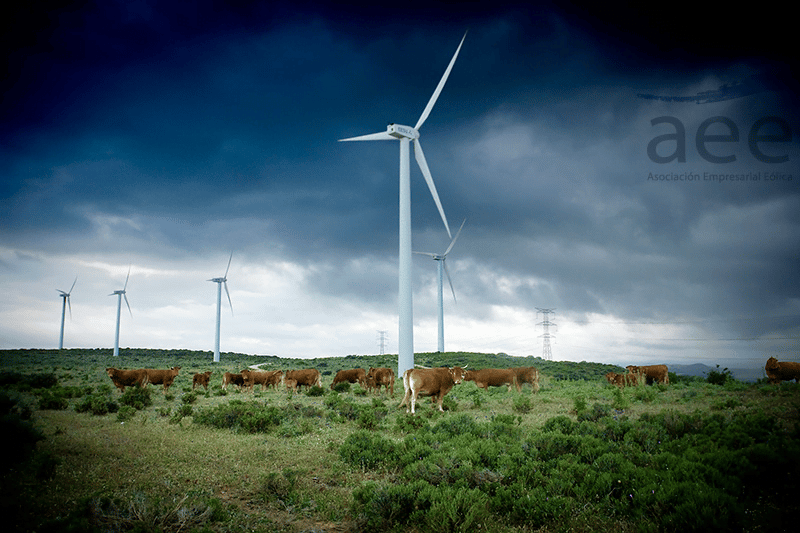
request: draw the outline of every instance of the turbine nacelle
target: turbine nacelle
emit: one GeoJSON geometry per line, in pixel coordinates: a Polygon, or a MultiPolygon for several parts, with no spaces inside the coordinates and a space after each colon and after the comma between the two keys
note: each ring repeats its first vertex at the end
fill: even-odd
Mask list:
{"type": "Polygon", "coordinates": [[[415,140],[420,137],[419,132],[415,129],[409,126],[400,125],[392,123],[387,126],[387,133],[393,137],[398,139],[405,138],[415,140]]]}

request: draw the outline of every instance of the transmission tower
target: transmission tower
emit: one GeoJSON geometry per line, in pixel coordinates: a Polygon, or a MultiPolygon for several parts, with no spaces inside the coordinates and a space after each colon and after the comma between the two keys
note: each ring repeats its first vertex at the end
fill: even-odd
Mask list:
{"type": "Polygon", "coordinates": [[[539,336],[543,338],[543,351],[542,358],[546,360],[552,360],[552,355],[550,339],[555,337],[549,333],[549,327],[552,326],[557,328],[557,324],[549,320],[549,314],[555,314],[555,308],[550,309],[544,308],[537,308],[537,318],[540,311],[543,316],[543,321],[537,324],[543,326],[543,334],[539,336]]]}
{"type": "Polygon", "coordinates": [[[380,351],[380,355],[384,355],[385,353],[385,346],[387,338],[387,331],[383,330],[378,330],[379,339],[378,339],[380,351]]]}

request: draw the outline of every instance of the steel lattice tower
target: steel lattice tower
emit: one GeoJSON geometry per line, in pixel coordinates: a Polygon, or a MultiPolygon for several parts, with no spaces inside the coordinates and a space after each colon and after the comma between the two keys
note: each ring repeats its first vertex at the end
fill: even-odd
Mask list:
{"type": "Polygon", "coordinates": [[[385,351],[385,344],[387,337],[387,331],[383,330],[380,330],[379,332],[378,330],[379,338],[380,355],[384,355],[385,351]]]}
{"type": "Polygon", "coordinates": [[[543,334],[539,336],[543,338],[543,351],[542,358],[546,360],[552,360],[552,355],[550,339],[555,337],[549,333],[549,327],[552,326],[557,327],[557,324],[549,320],[549,314],[555,314],[555,308],[550,309],[542,308],[537,308],[537,317],[539,312],[541,312],[544,320],[536,325],[543,325],[543,334]]]}

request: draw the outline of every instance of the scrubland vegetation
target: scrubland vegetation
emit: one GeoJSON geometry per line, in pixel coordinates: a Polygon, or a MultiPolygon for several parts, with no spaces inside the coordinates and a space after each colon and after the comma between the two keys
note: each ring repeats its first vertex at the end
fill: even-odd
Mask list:
{"type": "Polygon", "coordinates": [[[320,532],[345,531],[487,532],[572,531],[780,531],[794,529],[800,469],[800,388],[791,382],[776,386],[736,382],[725,370],[712,372],[704,379],[670,375],[671,384],[619,389],[606,384],[604,373],[625,369],[594,363],[562,363],[489,354],[417,354],[418,364],[481,367],[536,366],[541,371],[541,392],[508,393],[504,387],[482,391],[470,382],[457,385],[444,401],[446,413],[439,413],[425,400],[414,417],[397,408],[404,390],[398,379],[395,396],[368,394],[358,385],[341,384],[329,390],[337,369],[397,365],[392,356],[354,356],[301,361],[223,353],[221,363],[212,363],[210,352],[125,350],[115,359],[108,350],[0,351],[0,423],[7,449],[0,464],[2,511],[8,530],[53,532],[70,531],[207,532],[252,531],[320,532]],[[264,363],[263,370],[315,367],[323,373],[323,387],[302,392],[221,390],[222,373],[264,363]],[[159,387],[114,389],[104,368],[167,368],[178,365],[182,370],[166,394],[159,387]],[[213,370],[209,390],[191,388],[193,373],[213,370]]]}

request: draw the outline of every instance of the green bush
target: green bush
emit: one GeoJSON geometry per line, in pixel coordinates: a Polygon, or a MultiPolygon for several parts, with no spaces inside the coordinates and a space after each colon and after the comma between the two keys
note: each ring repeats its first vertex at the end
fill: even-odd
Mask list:
{"type": "Polygon", "coordinates": [[[188,392],[190,393],[183,394],[181,398],[182,403],[187,404],[191,404],[196,402],[198,396],[196,392],[188,392]]]}
{"type": "Polygon", "coordinates": [[[306,393],[307,396],[316,397],[323,396],[325,393],[325,389],[319,386],[315,385],[311,387],[310,387],[306,393]]]}
{"type": "Polygon", "coordinates": [[[193,412],[193,406],[189,404],[185,403],[178,407],[175,411],[170,418],[169,423],[174,424],[180,423],[183,418],[187,416],[191,416],[193,412]]]}
{"type": "Polygon", "coordinates": [[[137,411],[133,406],[127,405],[122,405],[117,413],[117,422],[126,422],[131,420],[135,415],[137,411]]]}
{"type": "Polygon", "coordinates": [[[339,455],[344,462],[362,468],[375,469],[381,466],[388,467],[394,466],[397,462],[397,450],[394,442],[384,437],[379,433],[374,433],[368,430],[360,429],[350,434],[339,448],[339,455]]]}
{"type": "Polygon", "coordinates": [[[533,408],[532,402],[528,396],[518,395],[513,398],[513,410],[517,412],[525,414],[531,412],[533,408]]]}
{"type": "MultiPolygon", "coordinates": [[[[203,408],[193,415],[193,422],[221,429],[228,429],[250,433],[269,432],[278,427],[286,420],[293,420],[301,416],[301,411],[291,406],[284,409],[253,401],[232,400],[228,403],[216,406],[203,408]]],[[[184,404],[181,409],[192,408],[192,405],[184,404]]]]}
{"type": "Polygon", "coordinates": [[[39,410],[66,410],[69,406],[69,400],[62,394],[54,388],[50,389],[45,389],[39,396],[39,410]]]}
{"type": "Polygon", "coordinates": [[[152,405],[151,389],[148,387],[128,387],[122,395],[119,401],[122,405],[131,406],[137,410],[141,410],[148,406],[152,405]]]}
{"type": "Polygon", "coordinates": [[[108,396],[108,394],[101,392],[96,392],[82,398],[74,407],[75,411],[79,413],[89,412],[95,415],[101,416],[111,413],[116,413],[119,409],[119,404],[108,396]]]}
{"type": "Polygon", "coordinates": [[[706,381],[711,384],[718,385],[724,385],[725,383],[734,379],[731,372],[728,368],[724,368],[721,370],[719,370],[719,365],[716,365],[716,369],[709,371],[707,375],[706,381]]]}
{"type": "Polygon", "coordinates": [[[351,384],[348,382],[340,382],[333,387],[333,390],[338,393],[342,393],[349,392],[351,388],[351,384]]]}

